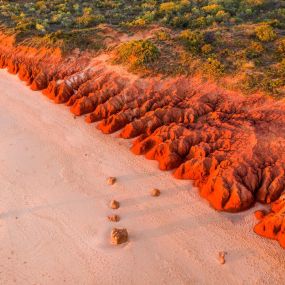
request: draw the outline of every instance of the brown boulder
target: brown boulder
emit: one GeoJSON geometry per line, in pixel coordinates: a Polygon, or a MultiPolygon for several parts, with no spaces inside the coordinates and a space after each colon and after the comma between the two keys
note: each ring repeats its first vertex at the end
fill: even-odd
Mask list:
{"type": "Polygon", "coordinates": [[[156,197],[160,196],[161,193],[159,189],[153,189],[150,191],[150,195],[154,197],[156,197]]]}
{"type": "Polygon", "coordinates": [[[110,208],[113,209],[118,209],[120,207],[120,203],[118,201],[114,200],[113,199],[110,203],[110,208]]]}
{"type": "Polygon", "coordinates": [[[108,218],[109,221],[114,222],[119,222],[120,221],[120,217],[117,215],[109,215],[108,218]]]}
{"type": "Polygon", "coordinates": [[[128,233],[127,229],[123,228],[124,229],[113,228],[113,229],[111,233],[111,243],[115,245],[120,245],[118,244],[126,243],[128,240],[128,233]]]}
{"type": "Polygon", "coordinates": [[[107,179],[107,183],[108,185],[112,185],[115,184],[115,183],[117,179],[114,177],[110,177],[108,178],[107,179]]]}

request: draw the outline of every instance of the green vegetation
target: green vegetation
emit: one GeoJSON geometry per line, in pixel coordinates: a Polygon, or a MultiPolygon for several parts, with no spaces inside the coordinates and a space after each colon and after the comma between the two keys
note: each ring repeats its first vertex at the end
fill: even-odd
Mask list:
{"type": "Polygon", "coordinates": [[[155,0],[88,0],[43,0],[37,1],[9,0],[0,0],[0,24],[15,33],[19,42],[23,40],[39,44],[43,43],[53,46],[58,46],[67,51],[76,47],[82,49],[99,50],[105,47],[104,37],[108,36],[100,31],[100,24],[107,24],[115,30],[122,31],[133,34],[140,30],[148,31],[154,26],[162,27],[161,31],[156,31],[148,41],[131,41],[116,48],[116,62],[127,64],[133,69],[150,69],[154,72],[169,74],[202,72],[204,76],[211,76],[217,79],[223,76],[242,78],[237,85],[245,90],[256,90],[261,89],[275,96],[285,96],[285,74],[284,69],[285,47],[285,0],[175,0],[171,1],[155,0]]]}
{"type": "Polygon", "coordinates": [[[264,42],[268,42],[273,41],[275,40],[277,36],[276,33],[272,27],[264,24],[256,28],[256,36],[260,41],[264,42]]]}
{"type": "Polygon", "coordinates": [[[151,41],[147,40],[134,40],[122,44],[117,48],[115,62],[118,63],[122,63],[126,64],[130,66],[132,70],[140,69],[144,69],[148,67],[152,63],[156,61],[159,57],[160,53],[158,49],[151,41]]]}
{"type": "Polygon", "coordinates": [[[185,46],[189,51],[195,52],[199,52],[204,42],[204,38],[202,33],[197,31],[185,30],[180,33],[179,37],[185,46]]]}

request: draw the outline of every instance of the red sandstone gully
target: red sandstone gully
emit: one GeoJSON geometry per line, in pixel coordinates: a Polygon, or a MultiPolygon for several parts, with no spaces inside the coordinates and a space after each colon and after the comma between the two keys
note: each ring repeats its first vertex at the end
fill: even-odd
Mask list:
{"type": "Polygon", "coordinates": [[[277,102],[261,96],[255,95],[248,98],[207,83],[202,84],[197,80],[183,77],[161,80],[157,78],[140,79],[109,65],[103,60],[93,58],[87,53],[75,52],[63,58],[59,50],[33,48],[22,46],[14,46],[14,38],[0,34],[0,68],[7,68],[10,73],[16,74],[29,85],[32,90],[40,90],[56,103],[64,103],[69,106],[72,113],[78,116],[86,114],[86,123],[99,122],[97,126],[104,133],[108,134],[120,131],[119,136],[126,139],[135,138],[131,151],[138,155],[145,155],[146,159],[158,160],[160,170],[172,170],[176,178],[193,180],[200,191],[201,196],[208,200],[211,206],[220,211],[237,212],[251,207],[255,201],[267,204],[271,203],[272,211],[261,219],[254,229],[257,234],[279,241],[280,245],[285,248],[285,205],[284,201],[285,189],[285,102],[277,102]]]}

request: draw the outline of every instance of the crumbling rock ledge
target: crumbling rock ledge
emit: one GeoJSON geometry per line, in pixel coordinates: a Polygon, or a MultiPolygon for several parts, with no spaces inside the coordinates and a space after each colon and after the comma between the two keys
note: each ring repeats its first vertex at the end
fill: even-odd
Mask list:
{"type": "Polygon", "coordinates": [[[65,103],[76,116],[85,114],[87,123],[98,122],[97,128],[107,134],[119,131],[119,136],[126,139],[135,138],[131,149],[133,153],[144,156],[148,159],[157,160],[160,170],[171,170],[176,178],[193,180],[195,185],[199,188],[201,196],[208,200],[211,206],[220,211],[237,212],[249,208],[256,201],[267,204],[272,203],[272,213],[264,217],[255,228],[255,232],[263,236],[276,239],[285,248],[284,234],[285,152],[285,104],[257,95],[244,97],[234,92],[230,92],[211,84],[201,82],[192,78],[181,77],[168,79],[152,78],[140,79],[117,67],[110,66],[103,57],[93,58],[87,53],[76,51],[66,57],[62,56],[59,50],[43,49],[14,45],[13,38],[0,34],[0,68],[7,68],[10,73],[17,74],[34,90],[40,90],[56,103],[65,103]]]}
{"type": "Polygon", "coordinates": [[[282,247],[285,248],[285,194],[283,194],[279,199],[272,203],[271,204],[271,212],[268,214],[263,218],[261,220],[254,228],[255,233],[267,238],[277,240],[282,247]]]}

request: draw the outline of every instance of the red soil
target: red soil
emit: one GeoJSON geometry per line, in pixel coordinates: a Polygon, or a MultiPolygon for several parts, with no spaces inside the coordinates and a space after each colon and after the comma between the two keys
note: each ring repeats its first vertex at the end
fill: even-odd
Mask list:
{"type": "Polygon", "coordinates": [[[43,90],[43,93],[57,103],[64,103],[71,108],[71,112],[76,115],[87,114],[86,119],[88,123],[99,121],[97,127],[104,133],[109,134],[120,130],[119,136],[123,138],[135,138],[132,148],[133,153],[143,155],[148,159],[157,160],[161,170],[173,170],[176,178],[193,180],[202,195],[215,209],[232,212],[240,211],[249,208],[256,201],[263,203],[277,202],[272,204],[272,213],[264,217],[260,217],[261,221],[255,228],[255,232],[263,236],[276,239],[285,247],[284,226],[284,215],[280,207],[285,208],[284,198],[280,198],[285,191],[285,104],[256,95],[247,98],[233,92],[226,91],[213,85],[182,77],[162,80],[158,78],[137,79],[117,67],[109,66],[105,60],[91,60],[90,54],[77,52],[63,58],[58,50],[38,49],[21,46],[15,47],[11,38],[0,35],[0,68],[8,68],[9,72],[16,73],[34,90],[43,90]]]}

